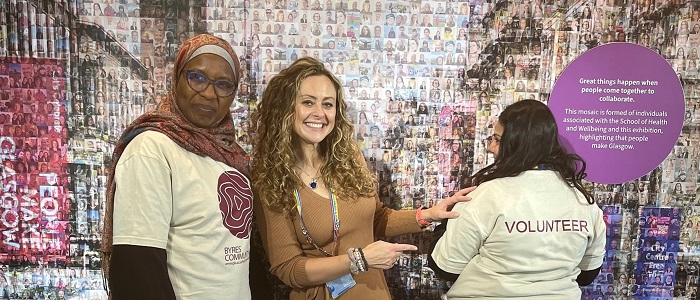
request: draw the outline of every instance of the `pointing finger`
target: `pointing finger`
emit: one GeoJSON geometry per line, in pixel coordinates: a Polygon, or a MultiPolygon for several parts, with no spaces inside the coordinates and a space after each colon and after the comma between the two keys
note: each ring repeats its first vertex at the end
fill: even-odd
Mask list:
{"type": "Polygon", "coordinates": [[[407,244],[395,244],[394,247],[394,251],[400,252],[407,251],[416,251],[417,249],[417,247],[413,245],[407,244]]]}

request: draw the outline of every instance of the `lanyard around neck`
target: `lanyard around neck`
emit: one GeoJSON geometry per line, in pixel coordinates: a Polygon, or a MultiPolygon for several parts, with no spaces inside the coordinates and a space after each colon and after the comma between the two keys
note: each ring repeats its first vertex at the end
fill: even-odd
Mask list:
{"type": "MultiPolygon", "coordinates": [[[[298,188],[295,188],[295,195],[296,203],[299,215],[299,219],[302,231],[308,242],[314,246],[318,250],[328,257],[333,256],[333,254],[325,250],[316,243],[310,235],[304,222],[302,216],[302,204],[298,188]]],[[[337,200],[333,192],[332,187],[329,187],[331,204],[333,219],[333,249],[335,249],[338,240],[340,223],[339,221],[337,200]]]]}

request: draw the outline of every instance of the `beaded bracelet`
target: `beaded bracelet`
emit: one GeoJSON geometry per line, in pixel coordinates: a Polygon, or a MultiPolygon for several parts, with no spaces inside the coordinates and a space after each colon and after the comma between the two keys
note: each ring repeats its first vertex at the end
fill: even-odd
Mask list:
{"type": "Polygon", "coordinates": [[[355,275],[361,272],[364,272],[368,270],[368,265],[361,248],[349,248],[347,251],[348,256],[350,259],[350,264],[351,274],[355,275]]]}
{"type": "Polygon", "coordinates": [[[359,250],[359,248],[355,248],[354,250],[354,254],[356,259],[358,268],[360,272],[364,272],[367,271],[367,266],[363,261],[362,256],[359,250]]]}
{"type": "Polygon", "coordinates": [[[358,248],[358,250],[361,256],[363,264],[365,265],[365,269],[367,269],[369,265],[368,264],[364,254],[362,250],[362,248],[358,248]]]}
{"type": "Polygon", "coordinates": [[[349,248],[347,251],[348,256],[350,260],[350,270],[353,275],[355,275],[359,273],[360,272],[359,269],[357,260],[354,255],[354,249],[356,248],[349,248]]]}

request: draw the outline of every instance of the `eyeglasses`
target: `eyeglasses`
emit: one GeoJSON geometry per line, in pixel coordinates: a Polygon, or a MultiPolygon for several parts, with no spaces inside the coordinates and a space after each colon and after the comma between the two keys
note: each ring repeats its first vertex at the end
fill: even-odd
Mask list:
{"type": "Polygon", "coordinates": [[[227,97],[232,95],[236,91],[237,87],[236,83],[232,81],[226,80],[211,80],[205,75],[199,72],[191,70],[187,70],[185,74],[188,84],[190,88],[197,92],[202,92],[209,87],[209,85],[213,84],[216,95],[220,97],[227,97]]]}
{"type": "Polygon", "coordinates": [[[485,140],[487,147],[493,141],[495,141],[496,145],[499,145],[500,143],[500,139],[501,139],[500,135],[494,134],[489,136],[485,139],[485,140]]]}

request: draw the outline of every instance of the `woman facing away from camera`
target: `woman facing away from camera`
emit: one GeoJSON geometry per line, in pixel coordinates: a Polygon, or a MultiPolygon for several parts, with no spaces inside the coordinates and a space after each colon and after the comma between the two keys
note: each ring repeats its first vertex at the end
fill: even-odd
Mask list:
{"type": "Polygon", "coordinates": [[[501,299],[581,299],[580,285],[591,284],[602,267],[606,241],[606,227],[601,209],[595,204],[592,195],[581,185],[585,175],[585,162],[576,154],[567,154],[558,141],[557,127],[554,117],[546,104],[533,100],[523,100],[507,107],[500,115],[488,147],[495,157],[495,162],[476,173],[472,182],[479,187],[471,193],[472,201],[455,205],[452,211],[460,213],[460,217],[447,223],[446,230],[436,243],[428,263],[439,275],[455,282],[447,294],[448,299],[486,298],[501,299]]]}
{"type": "MultiPolygon", "coordinates": [[[[173,85],[155,111],[142,115],[125,130],[116,146],[108,177],[108,192],[105,223],[103,234],[103,269],[108,276],[112,299],[252,299],[249,284],[249,267],[256,258],[256,252],[251,247],[251,233],[253,196],[248,177],[249,157],[235,141],[235,130],[230,110],[240,80],[240,69],[237,55],[226,41],[212,35],[202,34],[187,40],[181,47],[174,66],[173,85]]],[[[251,280],[251,284],[264,284],[265,280],[251,280]]]]}
{"type": "Polygon", "coordinates": [[[461,190],[429,209],[397,211],[384,207],[378,198],[375,182],[353,137],[353,129],[346,115],[346,104],[342,87],[338,79],[317,60],[307,57],[298,60],[270,80],[252,122],[257,125],[253,148],[253,185],[255,189],[255,214],[265,248],[270,258],[271,272],[293,289],[289,299],[390,299],[390,294],[382,270],[393,267],[403,252],[418,250],[414,245],[388,243],[374,238],[419,232],[435,220],[458,217],[447,209],[455,203],[470,200],[467,194],[471,189],[461,190]]]}

